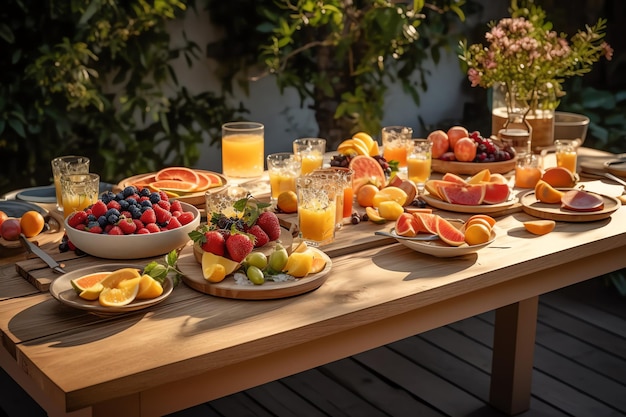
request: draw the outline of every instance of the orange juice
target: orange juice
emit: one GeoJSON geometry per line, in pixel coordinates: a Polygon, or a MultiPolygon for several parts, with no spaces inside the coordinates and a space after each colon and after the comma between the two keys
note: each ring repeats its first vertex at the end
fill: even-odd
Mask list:
{"type": "Polygon", "coordinates": [[[412,157],[407,160],[408,178],[417,184],[423,184],[429,179],[431,172],[431,159],[426,157],[422,158],[412,157]]]}
{"type": "Polygon", "coordinates": [[[575,150],[571,151],[562,151],[556,153],[556,158],[557,166],[567,168],[571,173],[576,173],[577,158],[577,154],[575,150]]]}
{"type": "Polygon", "coordinates": [[[271,191],[271,198],[276,200],[281,193],[285,191],[291,191],[296,192],[296,176],[285,173],[275,172],[270,171],[269,175],[271,191]]]}
{"type": "Polygon", "coordinates": [[[343,189],[343,218],[350,217],[351,217],[352,212],[352,208],[354,195],[352,187],[351,186],[343,189]]]}
{"type": "Polygon", "coordinates": [[[383,149],[383,156],[388,162],[393,160],[398,161],[400,167],[407,167],[407,148],[404,146],[396,146],[392,147],[386,144],[383,149]]]}
{"type": "Polygon", "coordinates": [[[97,195],[94,200],[93,196],[83,195],[70,195],[65,194],[62,201],[64,217],[67,217],[74,212],[83,210],[97,201],[97,195]]]}
{"type": "Polygon", "coordinates": [[[323,161],[323,156],[321,152],[313,150],[308,152],[301,152],[300,155],[302,164],[301,171],[302,175],[305,175],[313,171],[322,167],[323,161]]]}
{"type": "Polygon", "coordinates": [[[99,175],[91,173],[81,174],[65,175],[61,176],[62,206],[63,208],[64,218],[76,211],[80,211],[97,202],[99,191],[99,175]]]}
{"type": "Polygon", "coordinates": [[[515,169],[515,186],[522,188],[534,188],[541,177],[541,172],[539,168],[535,167],[529,167],[517,166],[515,169]]]}
{"type": "Polygon", "coordinates": [[[263,135],[253,134],[235,134],[222,137],[222,171],[226,176],[235,177],[257,177],[262,175],[264,171],[264,139],[263,135]]]}
{"type": "Polygon", "coordinates": [[[303,239],[319,243],[326,243],[332,241],[334,237],[335,229],[336,204],[334,201],[323,208],[310,208],[298,207],[298,214],[300,235],[303,239]]]}

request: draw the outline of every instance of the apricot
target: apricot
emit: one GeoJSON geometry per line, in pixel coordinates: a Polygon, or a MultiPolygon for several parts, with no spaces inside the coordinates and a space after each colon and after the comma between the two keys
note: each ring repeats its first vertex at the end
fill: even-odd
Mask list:
{"type": "Polygon", "coordinates": [[[454,148],[454,154],[457,161],[465,162],[469,162],[473,161],[476,156],[477,146],[476,142],[471,139],[466,137],[467,138],[462,138],[457,141],[454,148]]]}
{"type": "Polygon", "coordinates": [[[553,187],[558,187],[569,188],[573,187],[576,183],[576,176],[567,169],[563,167],[550,167],[545,170],[541,178],[544,181],[549,184],[553,187]]]}

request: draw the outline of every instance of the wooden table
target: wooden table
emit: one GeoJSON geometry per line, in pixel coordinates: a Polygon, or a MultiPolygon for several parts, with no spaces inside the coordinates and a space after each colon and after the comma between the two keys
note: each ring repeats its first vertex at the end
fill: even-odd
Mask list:
{"type": "MultiPolygon", "coordinates": [[[[532,217],[515,209],[497,218],[497,240],[477,254],[458,258],[442,259],[416,253],[390,240],[372,235],[376,229],[388,229],[392,224],[378,226],[371,223],[344,226],[334,243],[324,248],[334,261],[330,277],[318,290],[296,297],[266,301],[243,301],[218,298],[199,293],[181,284],[165,302],[147,310],[118,318],[102,318],[63,306],[48,293],[40,292],[16,273],[14,263],[24,256],[12,254],[0,260],[0,329],[3,347],[0,351],[1,366],[51,415],[80,415],[109,416],[121,412],[126,416],[150,416],[163,415],[318,366],[487,311],[497,309],[490,400],[495,407],[513,415],[529,408],[538,295],[626,267],[626,209],[622,207],[607,220],[585,223],[558,222],[554,232],[538,237],[526,233],[521,224],[532,217]]],[[[616,196],[622,193],[622,187],[598,180],[586,181],[585,188],[616,196]]],[[[66,259],[66,269],[71,270],[97,258],[66,259]]],[[[43,246],[56,254],[56,241],[43,246]]],[[[446,216],[464,218],[468,215],[439,212],[446,216]]]]}

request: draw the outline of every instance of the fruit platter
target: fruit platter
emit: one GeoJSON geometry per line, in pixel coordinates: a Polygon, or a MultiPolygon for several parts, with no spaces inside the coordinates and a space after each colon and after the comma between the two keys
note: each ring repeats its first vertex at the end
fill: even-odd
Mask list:
{"type": "Polygon", "coordinates": [[[491,173],[489,169],[484,168],[467,180],[453,173],[447,173],[440,179],[428,180],[425,184],[426,194],[422,196],[426,203],[433,207],[448,211],[466,213],[494,213],[511,207],[516,204],[517,200],[512,194],[507,180],[500,173],[491,173]]]}
{"type": "Polygon", "coordinates": [[[220,213],[209,213],[207,223],[202,224],[189,234],[194,244],[183,248],[177,263],[178,270],[183,274],[182,279],[185,284],[198,291],[214,296],[237,299],[253,300],[282,298],[302,294],[315,289],[324,283],[332,265],[330,258],[321,250],[307,245],[304,241],[294,244],[291,231],[282,227],[276,214],[269,209],[270,204],[259,201],[249,195],[234,202],[232,208],[220,213]]]}
{"type": "Polygon", "coordinates": [[[205,203],[204,194],[208,189],[217,191],[226,187],[228,183],[227,179],[221,174],[210,171],[180,167],[169,167],[156,172],[137,175],[124,179],[119,182],[118,186],[121,190],[130,185],[140,188],[147,187],[154,191],[162,190],[178,200],[199,207],[203,207],[205,203]]]}
{"type": "Polygon", "coordinates": [[[113,316],[141,310],[155,305],[165,300],[173,292],[174,284],[172,279],[167,272],[167,268],[155,262],[147,265],[113,263],[109,264],[100,264],[78,269],[63,275],[53,280],[49,288],[51,295],[61,303],[70,307],[86,311],[99,316],[113,316]],[[157,276],[158,280],[152,276],[157,276]]]}
{"type": "Polygon", "coordinates": [[[404,213],[396,221],[395,226],[388,234],[395,238],[398,242],[415,251],[437,257],[452,257],[468,255],[476,252],[492,243],[496,237],[495,226],[496,220],[490,216],[482,214],[472,216],[465,222],[458,220],[449,220],[436,214],[416,212],[418,213],[404,213]]]}
{"type": "Polygon", "coordinates": [[[488,169],[493,173],[507,173],[515,168],[517,157],[514,149],[504,145],[494,138],[485,138],[478,131],[470,132],[462,126],[453,126],[446,131],[437,130],[430,133],[427,138],[432,144],[432,168],[433,172],[472,175],[484,169],[488,169]]]}

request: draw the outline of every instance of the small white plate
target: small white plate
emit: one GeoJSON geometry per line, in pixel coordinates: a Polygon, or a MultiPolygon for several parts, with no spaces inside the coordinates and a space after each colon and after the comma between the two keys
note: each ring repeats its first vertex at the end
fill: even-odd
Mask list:
{"type": "Polygon", "coordinates": [[[74,289],[71,284],[71,280],[89,274],[99,272],[108,271],[112,272],[119,269],[126,268],[136,268],[142,271],[144,267],[136,264],[100,264],[79,269],[60,276],[52,281],[49,290],[52,296],[65,305],[75,308],[87,311],[93,314],[101,316],[109,316],[122,314],[132,312],[150,307],[159,303],[166,299],[173,291],[173,281],[168,277],[163,286],[163,293],[158,297],[152,299],[136,300],[125,306],[115,307],[109,307],[100,305],[98,300],[91,301],[80,298],[74,289]]]}

